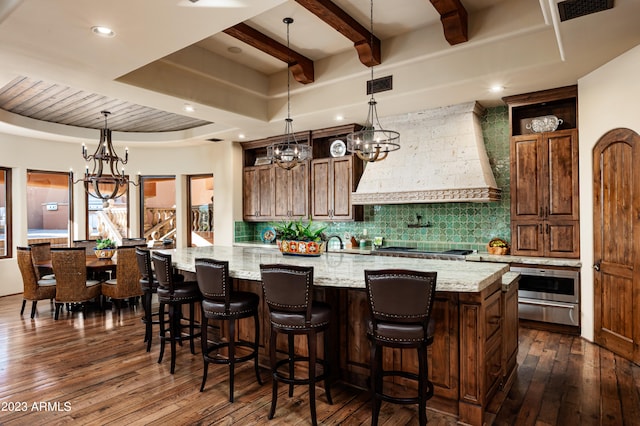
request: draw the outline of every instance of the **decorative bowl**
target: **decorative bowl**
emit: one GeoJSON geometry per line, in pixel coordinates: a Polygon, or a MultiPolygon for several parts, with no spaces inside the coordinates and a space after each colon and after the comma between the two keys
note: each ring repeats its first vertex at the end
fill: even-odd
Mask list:
{"type": "Polygon", "coordinates": [[[563,120],[554,115],[547,115],[533,118],[530,124],[527,124],[526,128],[532,130],[537,133],[555,131],[559,125],[563,123],[563,120]]]}
{"type": "Polygon", "coordinates": [[[324,241],[319,242],[309,241],[277,240],[278,247],[283,255],[312,256],[319,256],[326,251],[326,242],[324,241]]]}
{"type": "Polygon", "coordinates": [[[94,249],[94,253],[97,258],[100,259],[110,259],[115,255],[116,251],[116,249],[94,249]]]}

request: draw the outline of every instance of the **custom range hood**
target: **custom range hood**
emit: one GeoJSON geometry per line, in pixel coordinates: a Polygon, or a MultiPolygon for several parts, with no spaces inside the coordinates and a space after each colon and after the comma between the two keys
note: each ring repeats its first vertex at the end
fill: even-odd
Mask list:
{"type": "Polygon", "coordinates": [[[352,193],[352,203],[357,205],[458,202],[486,202],[499,200],[501,191],[497,186],[486,152],[480,122],[485,110],[477,101],[389,117],[380,120],[384,126],[398,130],[401,135],[401,149],[392,153],[383,161],[367,164],[356,191],[352,193]]]}

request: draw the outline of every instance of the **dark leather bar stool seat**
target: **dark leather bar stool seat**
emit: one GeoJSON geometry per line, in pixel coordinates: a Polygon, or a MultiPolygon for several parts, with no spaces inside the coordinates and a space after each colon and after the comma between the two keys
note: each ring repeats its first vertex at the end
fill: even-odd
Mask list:
{"type": "Polygon", "coordinates": [[[313,267],[308,267],[280,264],[260,264],[263,287],[264,299],[268,306],[270,315],[270,339],[269,348],[271,369],[273,380],[271,409],[268,418],[272,419],[275,414],[278,391],[278,382],[289,384],[289,397],[293,396],[293,385],[309,385],[309,400],[312,424],[317,425],[315,398],[315,382],[324,381],[325,392],[328,403],[332,404],[330,389],[332,379],[330,366],[327,356],[330,350],[328,331],[332,314],[328,304],[312,301],[313,289],[313,267]],[[295,335],[307,335],[308,357],[295,354],[294,339],[295,335]],[[279,333],[287,335],[287,358],[277,361],[277,337],[279,333]],[[303,378],[295,377],[295,365],[300,362],[308,362],[308,376],[303,378]],[[320,331],[324,335],[324,360],[317,360],[317,335],[320,331]],[[323,368],[321,373],[316,372],[316,364],[321,364],[323,368]]]}
{"type": "Polygon", "coordinates": [[[365,270],[365,279],[369,309],[368,336],[371,342],[371,360],[372,426],[377,425],[382,400],[398,404],[418,404],[420,425],[427,425],[426,409],[426,401],[433,396],[433,385],[428,379],[428,371],[427,348],[433,341],[434,324],[431,318],[431,313],[435,296],[436,282],[436,272],[427,272],[393,269],[375,271],[365,270]],[[383,370],[383,347],[418,350],[418,374],[397,370],[383,370]],[[419,394],[415,397],[401,397],[386,393],[383,389],[383,377],[396,376],[417,381],[419,394]]]}
{"type": "Polygon", "coordinates": [[[196,328],[200,329],[200,325],[195,323],[194,317],[195,311],[195,303],[201,300],[201,295],[197,282],[178,280],[174,273],[170,254],[153,252],[151,256],[158,285],[157,292],[159,304],[159,319],[161,348],[158,363],[162,362],[166,341],[170,340],[171,350],[171,364],[170,371],[172,375],[175,371],[176,351],[176,342],[182,344],[182,340],[189,340],[191,353],[195,355],[194,339],[201,336],[199,330],[196,334],[196,328]],[[183,318],[182,309],[185,304],[189,304],[189,318],[183,318]],[[169,328],[166,327],[165,311],[168,306],[169,328]],[[182,333],[187,326],[189,330],[187,334],[182,333]],[[184,320],[188,321],[186,325],[182,325],[184,320]]]}
{"type": "Polygon", "coordinates": [[[202,336],[201,340],[204,365],[203,377],[200,391],[203,391],[206,383],[209,363],[229,364],[229,401],[234,403],[234,376],[235,364],[253,359],[257,382],[262,385],[258,363],[258,356],[260,329],[258,312],[259,296],[252,292],[232,291],[232,283],[228,274],[229,262],[203,258],[197,258],[195,262],[196,274],[198,285],[203,298],[201,303],[202,311],[202,336]],[[236,320],[250,317],[254,319],[254,342],[236,340],[236,320]],[[226,341],[208,342],[208,323],[209,319],[225,321],[226,327],[226,341]],[[238,346],[250,349],[249,353],[239,356],[236,350],[238,346]],[[220,357],[220,349],[227,349],[227,357],[220,357]]]}

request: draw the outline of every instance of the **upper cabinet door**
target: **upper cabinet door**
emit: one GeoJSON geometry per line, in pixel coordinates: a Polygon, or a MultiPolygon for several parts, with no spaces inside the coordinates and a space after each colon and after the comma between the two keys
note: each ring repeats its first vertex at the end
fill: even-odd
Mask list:
{"type": "Polygon", "coordinates": [[[544,212],[543,197],[544,183],[540,181],[544,175],[542,170],[544,154],[540,151],[544,148],[541,143],[542,135],[538,134],[533,134],[513,137],[511,147],[511,210],[512,220],[536,219],[542,216],[544,212]]]}
{"type": "Polygon", "coordinates": [[[544,134],[543,141],[545,145],[545,173],[548,180],[544,193],[548,210],[545,213],[545,218],[552,218],[562,220],[579,220],[579,204],[578,200],[579,194],[578,165],[578,145],[577,130],[573,129],[544,134]]]}

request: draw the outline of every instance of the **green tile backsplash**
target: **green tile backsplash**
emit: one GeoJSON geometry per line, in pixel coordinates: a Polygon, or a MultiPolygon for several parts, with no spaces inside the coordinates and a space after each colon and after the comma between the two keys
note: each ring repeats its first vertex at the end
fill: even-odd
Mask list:
{"type": "MultiPolygon", "coordinates": [[[[434,249],[438,250],[461,248],[486,251],[486,244],[492,237],[499,237],[510,241],[509,124],[507,106],[489,108],[481,121],[486,149],[497,185],[502,190],[501,201],[482,203],[440,203],[364,206],[364,222],[328,222],[327,235],[337,234],[341,236],[350,235],[361,236],[366,228],[368,237],[381,236],[385,237],[385,245],[402,245],[415,246],[421,249],[434,249]],[[419,214],[423,223],[429,222],[432,226],[425,228],[410,228],[406,225],[416,223],[419,214]]],[[[235,242],[258,241],[263,230],[271,224],[265,223],[235,222],[235,242]]]]}

